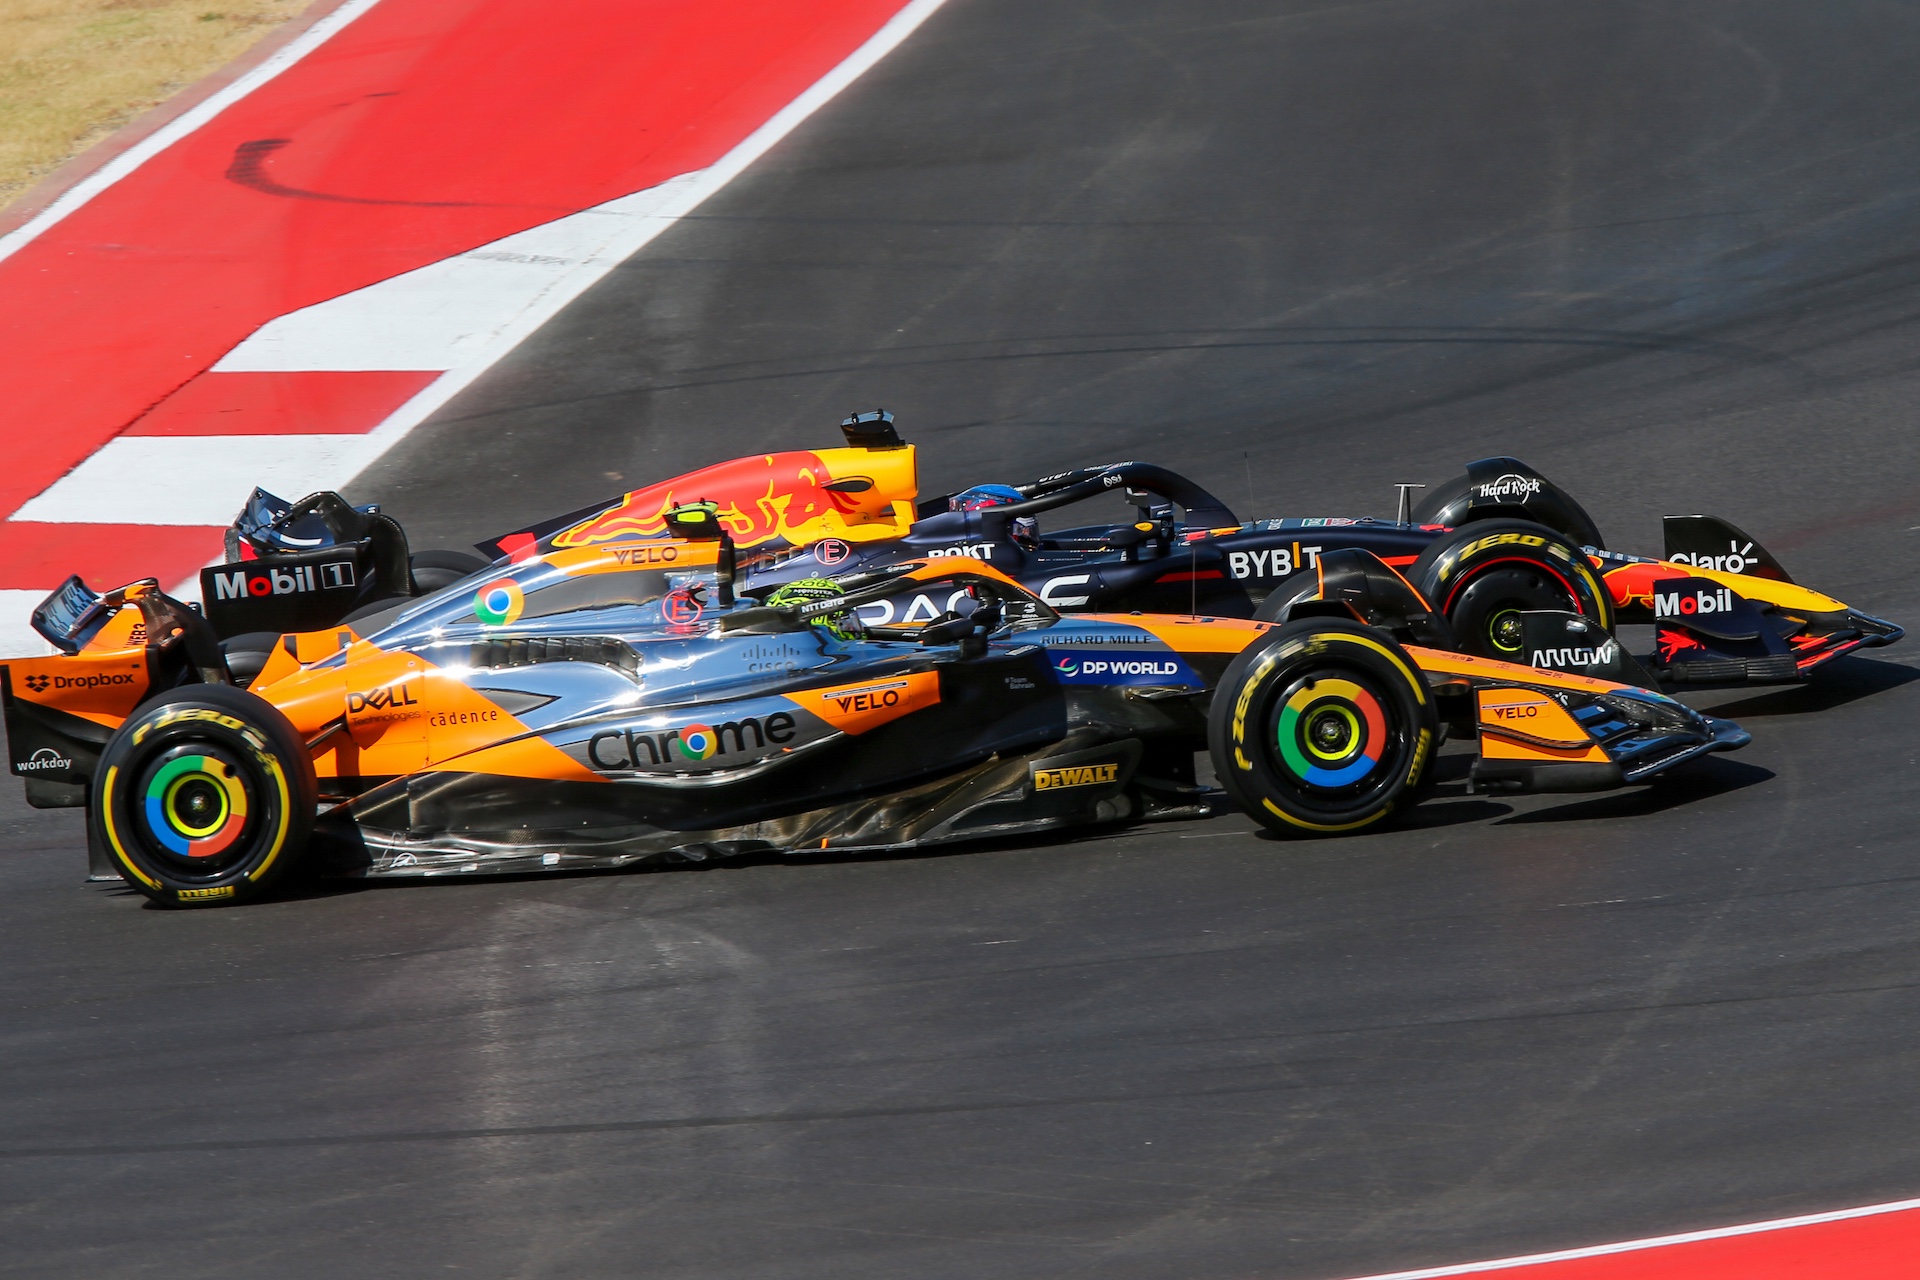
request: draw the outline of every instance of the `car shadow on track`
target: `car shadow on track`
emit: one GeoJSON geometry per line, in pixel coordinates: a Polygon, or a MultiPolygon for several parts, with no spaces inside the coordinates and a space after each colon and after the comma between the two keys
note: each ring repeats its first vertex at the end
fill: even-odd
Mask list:
{"type": "Polygon", "coordinates": [[[1677,773],[1660,777],[1652,783],[1543,809],[1519,813],[1499,820],[1496,825],[1507,825],[1614,819],[1651,815],[1757,785],[1776,776],[1770,769],[1719,757],[1710,757],[1685,765],[1677,773]]]}
{"type": "MultiPolygon", "coordinates": [[[[311,873],[276,888],[262,901],[288,903],[373,891],[387,892],[441,885],[560,880],[612,876],[738,871],[773,865],[916,861],[997,852],[1037,852],[1123,836],[1207,826],[1213,820],[1201,819],[1164,823],[1115,823],[1015,835],[990,835],[923,848],[740,853],[699,862],[650,863],[626,867],[388,879],[335,878],[311,873]]],[[[1665,776],[1648,785],[1518,814],[1502,798],[1471,794],[1466,787],[1474,752],[1460,748],[1437,757],[1433,793],[1394,823],[1398,831],[1434,830],[1485,821],[1498,825],[1609,819],[1649,815],[1754,785],[1775,776],[1768,770],[1715,756],[1694,763],[1675,776],[1665,776]]],[[[1259,828],[1239,834],[1260,841],[1287,842],[1292,838],[1259,828]]],[[[112,896],[137,896],[123,885],[104,883],[98,886],[112,896]]],[[[149,902],[151,909],[171,910],[149,902]]]]}
{"type": "Polygon", "coordinates": [[[1394,825],[1394,829],[1403,831],[1433,829],[1497,819],[1513,813],[1512,806],[1483,796],[1468,796],[1461,787],[1457,797],[1450,796],[1443,791],[1402,815],[1394,825]]]}
{"type": "Polygon", "coordinates": [[[1822,712],[1920,680],[1920,669],[1851,654],[1817,675],[1808,684],[1789,686],[1703,707],[1709,714],[1735,720],[1822,712]]]}
{"type": "MultiPolygon", "coordinates": [[[[1464,749],[1457,743],[1433,760],[1433,791],[1421,802],[1395,817],[1390,829],[1397,832],[1432,830],[1498,819],[1513,813],[1513,806],[1498,798],[1470,793],[1468,789],[1469,770],[1476,756],[1469,743],[1464,749]]],[[[1261,829],[1248,833],[1254,839],[1288,844],[1299,842],[1300,836],[1261,829]]]]}
{"type": "Polygon", "coordinates": [[[714,856],[700,861],[646,862],[620,867],[469,873],[439,876],[352,878],[315,874],[276,888],[258,901],[281,903],[320,899],[361,892],[400,892],[458,885],[551,882],[626,876],[675,875],[735,872],[780,865],[826,865],[918,861],[1001,852],[1035,852],[1161,829],[1160,824],[1117,822],[1021,835],[990,835],[920,848],[773,851],[759,850],[714,856]]]}
{"type": "Polygon", "coordinates": [[[1437,756],[1433,762],[1433,790],[1426,800],[1401,815],[1395,826],[1401,830],[1434,829],[1501,818],[1514,812],[1512,805],[1483,794],[1474,794],[1469,789],[1470,768],[1477,756],[1468,743],[1465,750],[1456,743],[1454,749],[1437,756]]]}

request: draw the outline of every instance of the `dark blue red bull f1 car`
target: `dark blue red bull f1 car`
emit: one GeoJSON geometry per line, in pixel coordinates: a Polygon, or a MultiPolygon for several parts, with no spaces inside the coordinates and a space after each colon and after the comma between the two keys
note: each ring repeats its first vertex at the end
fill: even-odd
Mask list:
{"type": "MultiPolygon", "coordinates": [[[[739,549],[742,591],[761,598],[784,583],[881,567],[917,557],[961,554],[990,564],[1060,611],[1134,611],[1280,620],[1318,589],[1317,562],[1336,550],[1367,553],[1416,589],[1459,652],[1618,677],[1603,660],[1612,641],[1570,645],[1525,633],[1527,613],[1576,613],[1607,635],[1622,624],[1652,624],[1655,644],[1637,673],[1673,686],[1791,683],[1852,650],[1894,643],[1903,629],[1794,582],[1774,558],[1736,526],[1708,515],[1668,516],[1659,558],[1608,551],[1593,519],[1561,488],[1516,458],[1485,458],[1392,519],[1361,516],[1243,520],[1215,495],[1177,472],[1136,460],[1086,467],[1015,485],[991,485],[920,499],[914,448],[901,440],[888,413],[848,417],[845,448],[765,454],[725,462],[618,496],[479,544],[489,561],[505,563],[546,551],[664,536],[666,511],[689,502],[710,502],[739,549]],[[1110,494],[1124,496],[1133,518],[1043,530],[1068,509],[1110,494]]],[[[232,531],[228,563],[202,574],[207,613],[238,656],[284,632],[323,626],[485,568],[481,559],[456,551],[410,555],[398,523],[326,493],[290,505],[259,492],[232,531]]],[[[954,602],[922,593],[868,603],[861,616],[875,626],[925,625],[949,613],[954,602]]]]}

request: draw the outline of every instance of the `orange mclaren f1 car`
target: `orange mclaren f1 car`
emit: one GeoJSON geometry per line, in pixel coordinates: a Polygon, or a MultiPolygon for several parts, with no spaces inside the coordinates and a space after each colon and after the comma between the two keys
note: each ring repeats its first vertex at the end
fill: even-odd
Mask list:
{"type": "MultiPolygon", "coordinates": [[[[918,558],[758,599],[737,594],[736,548],[710,506],[669,511],[664,534],[539,549],[422,598],[399,600],[351,623],[279,635],[247,689],[238,688],[208,619],[146,581],[98,595],[73,578],[35,613],[35,625],[62,653],[0,666],[11,759],[36,805],[85,805],[93,864],[163,904],[228,904],[255,896],[301,866],[353,876],[406,876],[607,868],[648,861],[699,861],[747,853],[890,849],[1101,823],[1205,816],[1231,803],[1282,834],[1347,834],[1390,820],[1428,792],[1443,728],[1478,739],[1472,781],[1485,788],[1584,790],[1634,783],[1702,754],[1743,746],[1747,734],[1642,687],[1449,652],[1445,621],[1393,570],[1363,551],[1320,557],[1314,596],[1296,600],[1284,622],[1137,613],[1065,615],[992,564],[970,556],[918,558]],[[862,612],[928,594],[949,605],[924,625],[866,624],[862,612]],[[1197,752],[1209,751],[1222,791],[1196,782],[1197,752]]],[[[1565,612],[1543,620],[1574,635],[1591,624],[1565,612]]]]}

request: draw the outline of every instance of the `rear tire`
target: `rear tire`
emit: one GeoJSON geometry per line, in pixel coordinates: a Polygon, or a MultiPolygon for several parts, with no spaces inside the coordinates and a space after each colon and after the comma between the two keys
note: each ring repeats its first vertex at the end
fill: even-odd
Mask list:
{"type": "Polygon", "coordinates": [[[226,905],[257,897],[285,875],[300,858],[315,817],[317,789],[311,758],[293,726],[279,710],[258,697],[226,686],[196,685],[170,690],[145,704],[111,737],[103,750],[88,808],[90,832],[127,883],[154,901],[171,906],[226,905]]]}
{"type": "Polygon", "coordinates": [[[489,562],[474,554],[449,550],[428,550],[411,554],[409,561],[415,595],[425,595],[441,589],[461,579],[484,570],[489,562]]]}
{"type": "Polygon", "coordinates": [[[1410,514],[1412,524],[1437,524],[1459,527],[1475,522],[1497,520],[1517,520],[1555,530],[1576,546],[1604,547],[1601,534],[1591,516],[1572,497],[1548,485],[1548,492],[1536,500],[1523,500],[1518,505],[1490,504],[1481,493],[1481,486],[1470,475],[1463,475],[1427,490],[1410,514]]]}
{"type": "Polygon", "coordinates": [[[1610,630],[1612,621],[1607,592],[1594,576],[1587,555],[1563,536],[1543,526],[1516,520],[1476,520],[1439,538],[1425,550],[1409,571],[1409,580],[1450,623],[1462,653],[1522,663],[1525,657],[1520,636],[1521,613],[1535,610],[1558,610],[1579,614],[1610,630]]]}
{"type": "Polygon", "coordinates": [[[250,632],[229,637],[221,642],[221,649],[237,688],[247,689],[271,657],[274,647],[280,643],[281,634],[272,632],[250,632]]]}
{"type": "Polygon", "coordinates": [[[1218,780],[1235,802],[1269,829],[1288,836],[1344,834],[1383,823],[1419,801],[1430,785],[1439,736],[1435,707],[1423,675],[1399,645],[1378,629],[1330,619],[1309,618],[1282,625],[1230,663],[1215,693],[1209,717],[1209,744],[1218,780]]]}

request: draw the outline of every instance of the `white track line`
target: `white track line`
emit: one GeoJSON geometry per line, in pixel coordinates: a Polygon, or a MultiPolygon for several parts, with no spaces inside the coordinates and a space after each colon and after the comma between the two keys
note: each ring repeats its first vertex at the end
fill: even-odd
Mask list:
{"type": "MultiPolygon", "coordinates": [[[[946,0],[912,0],[856,50],[713,165],[600,207],[604,209],[634,201],[640,206],[598,252],[554,278],[543,279],[522,307],[463,355],[465,362],[435,380],[362,438],[365,450],[352,475],[342,477],[333,487],[342,487],[622,262],[718,192],[899,45],[942,6],[946,0]]],[[[281,368],[305,368],[296,352],[284,350],[281,368]]],[[[179,585],[186,598],[198,598],[198,576],[179,585]]],[[[233,353],[238,365],[244,341],[233,353]]],[[[277,321],[261,329],[263,338],[277,321]]],[[[241,367],[260,368],[250,362],[241,367]]]]}
{"type": "MultiPolygon", "coordinates": [[[[637,196],[672,190],[672,198],[651,203],[626,236],[612,236],[586,259],[567,262],[564,273],[542,273],[525,307],[479,334],[467,324],[440,348],[449,355],[465,344],[467,360],[425,388],[366,436],[348,438],[359,444],[355,476],[626,258],[717,192],[911,35],[946,0],[913,0],[868,41],[710,168],[683,176],[637,196]]],[[[288,69],[379,2],[350,0],[261,64],[77,184],[29,222],[0,239],[0,260],[7,258],[151,159],[288,69]]],[[[1636,1251],[1919,1209],[1920,1198],[1854,1209],[1627,1242],[1454,1266],[1378,1274],[1357,1280],[1429,1280],[1636,1251]]],[[[254,335],[264,340],[251,353],[244,342],[218,366],[237,369],[420,368],[421,364],[355,363],[352,357],[325,354],[328,325],[301,335],[296,324],[275,320],[254,335]]],[[[150,452],[155,444],[228,450],[243,439],[283,451],[301,437],[119,438],[87,460],[72,475],[100,463],[88,486],[97,501],[112,472],[153,490],[150,452]]],[[[160,524],[223,524],[228,515],[198,511],[196,503],[142,521],[160,524]]],[[[44,593],[0,590],[0,615],[25,614],[44,593]]],[[[248,464],[248,486],[268,480],[264,460],[248,464]]],[[[28,630],[20,647],[47,648],[28,630]]],[[[306,460],[317,470],[346,460],[306,460]]],[[[447,283],[457,291],[466,281],[452,276],[447,283]]]]}
{"type": "MultiPolygon", "coordinates": [[[[258,329],[213,366],[216,375],[257,375],[294,371],[447,370],[496,362],[527,317],[553,295],[564,305],[678,217],[702,175],[695,172],[276,318],[258,329]]],[[[342,421],[335,433],[202,436],[120,436],[110,441],[15,512],[11,521],[95,524],[104,508],[131,524],[222,526],[229,522],[257,485],[287,497],[345,486],[391,443],[354,427],[374,424],[342,421]]]]}
{"type": "MultiPolygon", "coordinates": [[[[289,69],[375,5],[379,0],[349,0],[252,69],[72,186],[33,218],[0,239],[0,262],[5,260],[174,144],[196,132],[227,109],[289,69]]],[[[0,590],[0,656],[44,655],[54,650],[29,627],[28,614],[46,595],[45,591],[0,590]]],[[[210,523],[223,524],[231,518],[232,508],[210,523]]]]}
{"type": "Polygon", "coordinates": [[[374,6],[379,0],[350,0],[259,64],[259,65],[77,183],[34,218],[0,239],[0,262],[7,258],[169,147],[197,131],[229,107],[291,68],[315,49],[374,6]]]}
{"type": "Polygon", "coordinates": [[[1432,1280],[1648,1250],[1915,1210],[1920,1210],[1920,1198],[1863,1207],[1610,1244],[1467,1264],[1395,1272],[1355,1278],[1359,1280],[1432,1280]]]}
{"type": "Polygon", "coordinates": [[[33,630],[30,623],[31,611],[47,597],[48,591],[0,589],[0,658],[42,656],[54,654],[56,650],[33,630]]]}
{"type": "MultiPolygon", "coordinates": [[[[270,321],[214,365],[221,372],[391,368],[442,369],[443,374],[365,435],[116,438],[21,508],[12,519],[83,523],[96,519],[106,493],[117,494],[142,524],[225,524],[256,482],[289,496],[343,486],[613,269],[711,197],[915,32],[946,0],[911,0],[862,45],[710,167],[270,321]]],[[[205,104],[98,177],[15,235],[39,231],[266,79],[278,73],[377,0],[355,0],[228,92],[205,104]]],[[[191,598],[198,593],[196,578],[179,588],[191,598]]]]}
{"type": "Polygon", "coordinates": [[[460,367],[450,370],[394,412],[369,435],[378,447],[368,465],[613,269],[721,189],[899,45],[944,4],[946,0],[911,0],[871,38],[709,168],[682,176],[629,199],[671,191],[667,197],[651,203],[643,216],[633,218],[621,240],[549,284],[512,319],[494,332],[482,350],[473,351],[460,367]]]}
{"type": "Polygon", "coordinates": [[[401,370],[443,371],[497,360],[504,337],[550,294],[573,298],[683,214],[690,194],[697,196],[705,171],[696,171],[281,316],[263,325],[213,365],[214,373],[401,370]]]}
{"type": "Polygon", "coordinates": [[[119,524],[226,527],[257,485],[279,494],[295,496],[334,486],[363,469],[378,451],[365,434],[262,434],[222,436],[121,436],[113,438],[14,514],[12,521],[94,524],[109,510],[119,524]]]}

